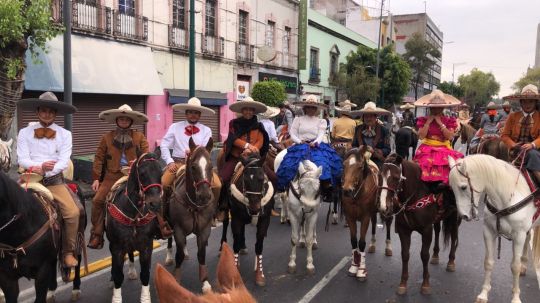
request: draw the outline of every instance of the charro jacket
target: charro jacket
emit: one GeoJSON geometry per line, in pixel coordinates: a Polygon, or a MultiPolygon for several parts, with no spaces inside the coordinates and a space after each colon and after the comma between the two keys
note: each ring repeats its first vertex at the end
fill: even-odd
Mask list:
{"type": "MultiPolygon", "coordinates": [[[[501,138],[506,145],[510,148],[515,144],[518,143],[521,127],[521,121],[524,117],[523,111],[510,113],[509,115],[502,133],[501,138]]],[[[533,143],[538,147],[540,147],[540,112],[536,111],[532,114],[533,124],[530,131],[530,135],[533,139],[533,143]]]]}

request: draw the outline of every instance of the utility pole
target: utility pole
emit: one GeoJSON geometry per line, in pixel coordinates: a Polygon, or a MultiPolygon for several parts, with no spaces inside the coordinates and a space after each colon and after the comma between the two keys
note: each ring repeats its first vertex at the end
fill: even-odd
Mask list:
{"type": "Polygon", "coordinates": [[[189,15],[190,16],[189,20],[189,97],[191,98],[195,96],[195,25],[195,0],[190,0],[189,15]]]}
{"type": "MultiPolygon", "coordinates": [[[[72,75],[71,52],[71,15],[72,9],[70,0],[63,0],[63,20],[65,28],[63,39],[64,69],[64,102],[71,105],[72,103],[72,75]]],[[[64,128],[70,131],[72,130],[72,115],[67,113],[64,117],[64,128]]]]}
{"type": "MultiPolygon", "coordinates": [[[[381,40],[382,20],[383,12],[384,0],[381,0],[381,7],[379,24],[378,41],[377,53],[376,68],[376,77],[378,80],[379,76],[380,54],[381,40]]],[[[381,82],[381,88],[382,86],[382,80],[381,82]]],[[[383,100],[379,100],[382,101],[379,103],[382,103],[383,100]]]]}

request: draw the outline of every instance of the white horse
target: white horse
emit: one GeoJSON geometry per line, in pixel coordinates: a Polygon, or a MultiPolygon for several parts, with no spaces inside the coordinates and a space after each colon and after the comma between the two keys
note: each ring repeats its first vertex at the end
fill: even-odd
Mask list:
{"type": "MultiPolygon", "coordinates": [[[[449,176],[449,182],[455,195],[459,214],[467,221],[478,218],[478,209],[480,201],[486,198],[486,202],[498,213],[527,199],[532,194],[525,179],[517,168],[506,162],[487,155],[477,154],[456,161],[449,156],[449,162],[451,169],[449,176]]],[[[520,303],[519,276],[526,268],[528,245],[533,216],[537,212],[532,199],[529,199],[523,206],[510,214],[498,217],[491,211],[485,213],[483,233],[486,252],[484,261],[485,275],[481,293],[476,298],[476,303],[484,303],[488,301],[488,294],[491,288],[491,274],[493,269],[496,238],[501,235],[513,241],[513,256],[511,268],[513,274],[512,303],[520,303]]],[[[540,251],[537,247],[533,249],[534,259],[538,260],[540,256],[540,251]]],[[[537,242],[534,246],[538,246],[537,242]]]]}
{"type": "Polygon", "coordinates": [[[13,142],[13,140],[11,139],[7,141],[2,141],[0,138],[0,170],[8,171],[11,165],[11,154],[10,156],[11,150],[11,146],[13,142]]]}

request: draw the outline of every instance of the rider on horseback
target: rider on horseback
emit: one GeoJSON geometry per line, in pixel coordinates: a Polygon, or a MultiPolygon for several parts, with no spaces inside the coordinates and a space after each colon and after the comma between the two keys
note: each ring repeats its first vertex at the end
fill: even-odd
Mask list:
{"type": "Polygon", "coordinates": [[[371,102],[367,102],[362,110],[358,111],[362,116],[364,123],[356,127],[352,147],[359,147],[362,145],[367,145],[373,148],[374,151],[371,160],[380,168],[386,157],[392,151],[389,142],[389,132],[385,127],[378,123],[377,118],[380,115],[388,115],[391,113],[384,109],[376,107],[375,103],[371,102]]]}
{"type": "Polygon", "coordinates": [[[351,148],[354,135],[354,131],[356,127],[356,123],[351,117],[351,113],[352,107],[358,106],[348,100],[346,100],[338,103],[341,108],[336,108],[336,110],[341,116],[333,122],[331,133],[333,143],[337,144],[341,143],[345,143],[349,145],[347,149],[351,148]]]}
{"type": "Polygon", "coordinates": [[[501,130],[504,129],[505,124],[511,112],[511,106],[509,101],[505,101],[502,105],[503,111],[504,112],[500,113],[501,118],[499,124],[500,122],[500,126],[499,126],[501,130]]]}
{"type": "Polygon", "coordinates": [[[20,130],[17,142],[17,153],[19,165],[24,169],[44,176],[42,182],[49,190],[58,204],[64,221],[64,233],[62,246],[63,262],[66,267],[77,267],[78,261],[74,256],[76,245],[80,211],[75,202],[69,189],[65,183],[62,172],[68,167],[72,150],[72,133],[54,123],[57,114],[72,114],[77,110],[74,106],[58,101],[57,97],[51,92],[45,92],[37,98],[26,99],[18,101],[18,106],[23,109],[32,110],[36,112],[39,123],[32,124],[20,130]]]}
{"type": "Polygon", "coordinates": [[[329,202],[333,202],[332,187],[338,183],[343,169],[341,159],[337,153],[327,144],[322,142],[327,127],[327,123],[325,119],[321,119],[317,114],[319,109],[325,109],[327,106],[319,102],[317,97],[313,95],[309,95],[305,101],[296,102],[295,105],[303,106],[304,116],[296,117],[293,122],[290,132],[291,138],[295,144],[287,149],[287,152],[277,171],[278,181],[278,191],[282,192],[286,190],[292,180],[296,176],[299,164],[302,160],[309,159],[317,165],[323,167],[323,171],[320,177],[323,201],[329,202]]]}
{"type": "Polygon", "coordinates": [[[471,141],[470,146],[470,150],[474,150],[479,147],[482,140],[497,137],[499,137],[499,131],[500,127],[499,123],[502,117],[502,116],[497,113],[498,106],[492,101],[487,104],[487,113],[483,115],[480,124],[480,129],[476,132],[475,137],[471,141]]]}
{"type": "Polygon", "coordinates": [[[99,117],[107,122],[116,124],[117,128],[103,135],[96,152],[93,164],[93,180],[92,188],[96,193],[92,201],[91,224],[92,222],[91,237],[87,247],[94,249],[101,249],[103,246],[103,240],[106,198],[113,185],[123,176],[122,169],[129,166],[131,162],[137,159],[140,155],[149,151],[149,145],[143,133],[130,128],[133,124],[145,124],[148,120],[147,116],[137,111],[133,111],[129,105],[124,104],[117,109],[106,110],[100,113],[99,117]]]}
{"type": "Polygon", "coordinates": [[[524,161],[524,167],[533,174],[536,180],[537,184],[540,183],[540,152],[538,148],[540,145],[540,112],[536,109],[537,104],[540,99],[540,95],[538,89],[535,85],[529,84],[522,89],[521,93],[505,97],[504,100],[519,100],[522,111],[512,113],[509,115],[501,137],[505,144],[511,149],[515,151],[519,150],[525,154],[524,161]]]}
{"type": "Polygon", "coordinates": [[[414,114],[411,110],[415,108],[415,106],[414,105],[410,103],[406,103],[406,104],[400,106],[400,110],[401,109],[405,111],[402,113],[401,127],[409,127],[413,129],[415,128],[416,124],[415,119],[416,119],[414,114]]]}
{"type": "Polygon", "coordinates": [[[269,138],[269,142],[274,148],[278,149],[282,149],[279,143],[278,135],[277,134],[275,124],[271,119],[277,116],[280,112],[279,108],[273,107],[268,106],[266,112],[259,114],[259,121],[264,127],[267,133],[269,138]]]}

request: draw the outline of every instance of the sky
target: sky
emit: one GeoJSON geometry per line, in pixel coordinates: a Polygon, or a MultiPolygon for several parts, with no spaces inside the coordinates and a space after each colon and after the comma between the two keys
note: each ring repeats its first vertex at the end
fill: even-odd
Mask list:
{"type": "MultiPolygon", "coordinates": [[[[523,76],[529,66],[534,67],[537,30],[540,19],[540,0],[393,0],[385,0],[385,9],[389,9],[394,14],[419,13],[424,12],[425,1],[427,13],[432,20],[443,31],[444,37],[442,64],[442,81],[451,81],[453,63],[455,68],[455,82],[461,74],[467,74],[475,67],[485,72],[492,72],[501,86],[499,96],[505,96],[513,93],[512,85],[523,76]]],[[[374,5],[381,0],[364,0],[364,4],[374,5]]]]}

